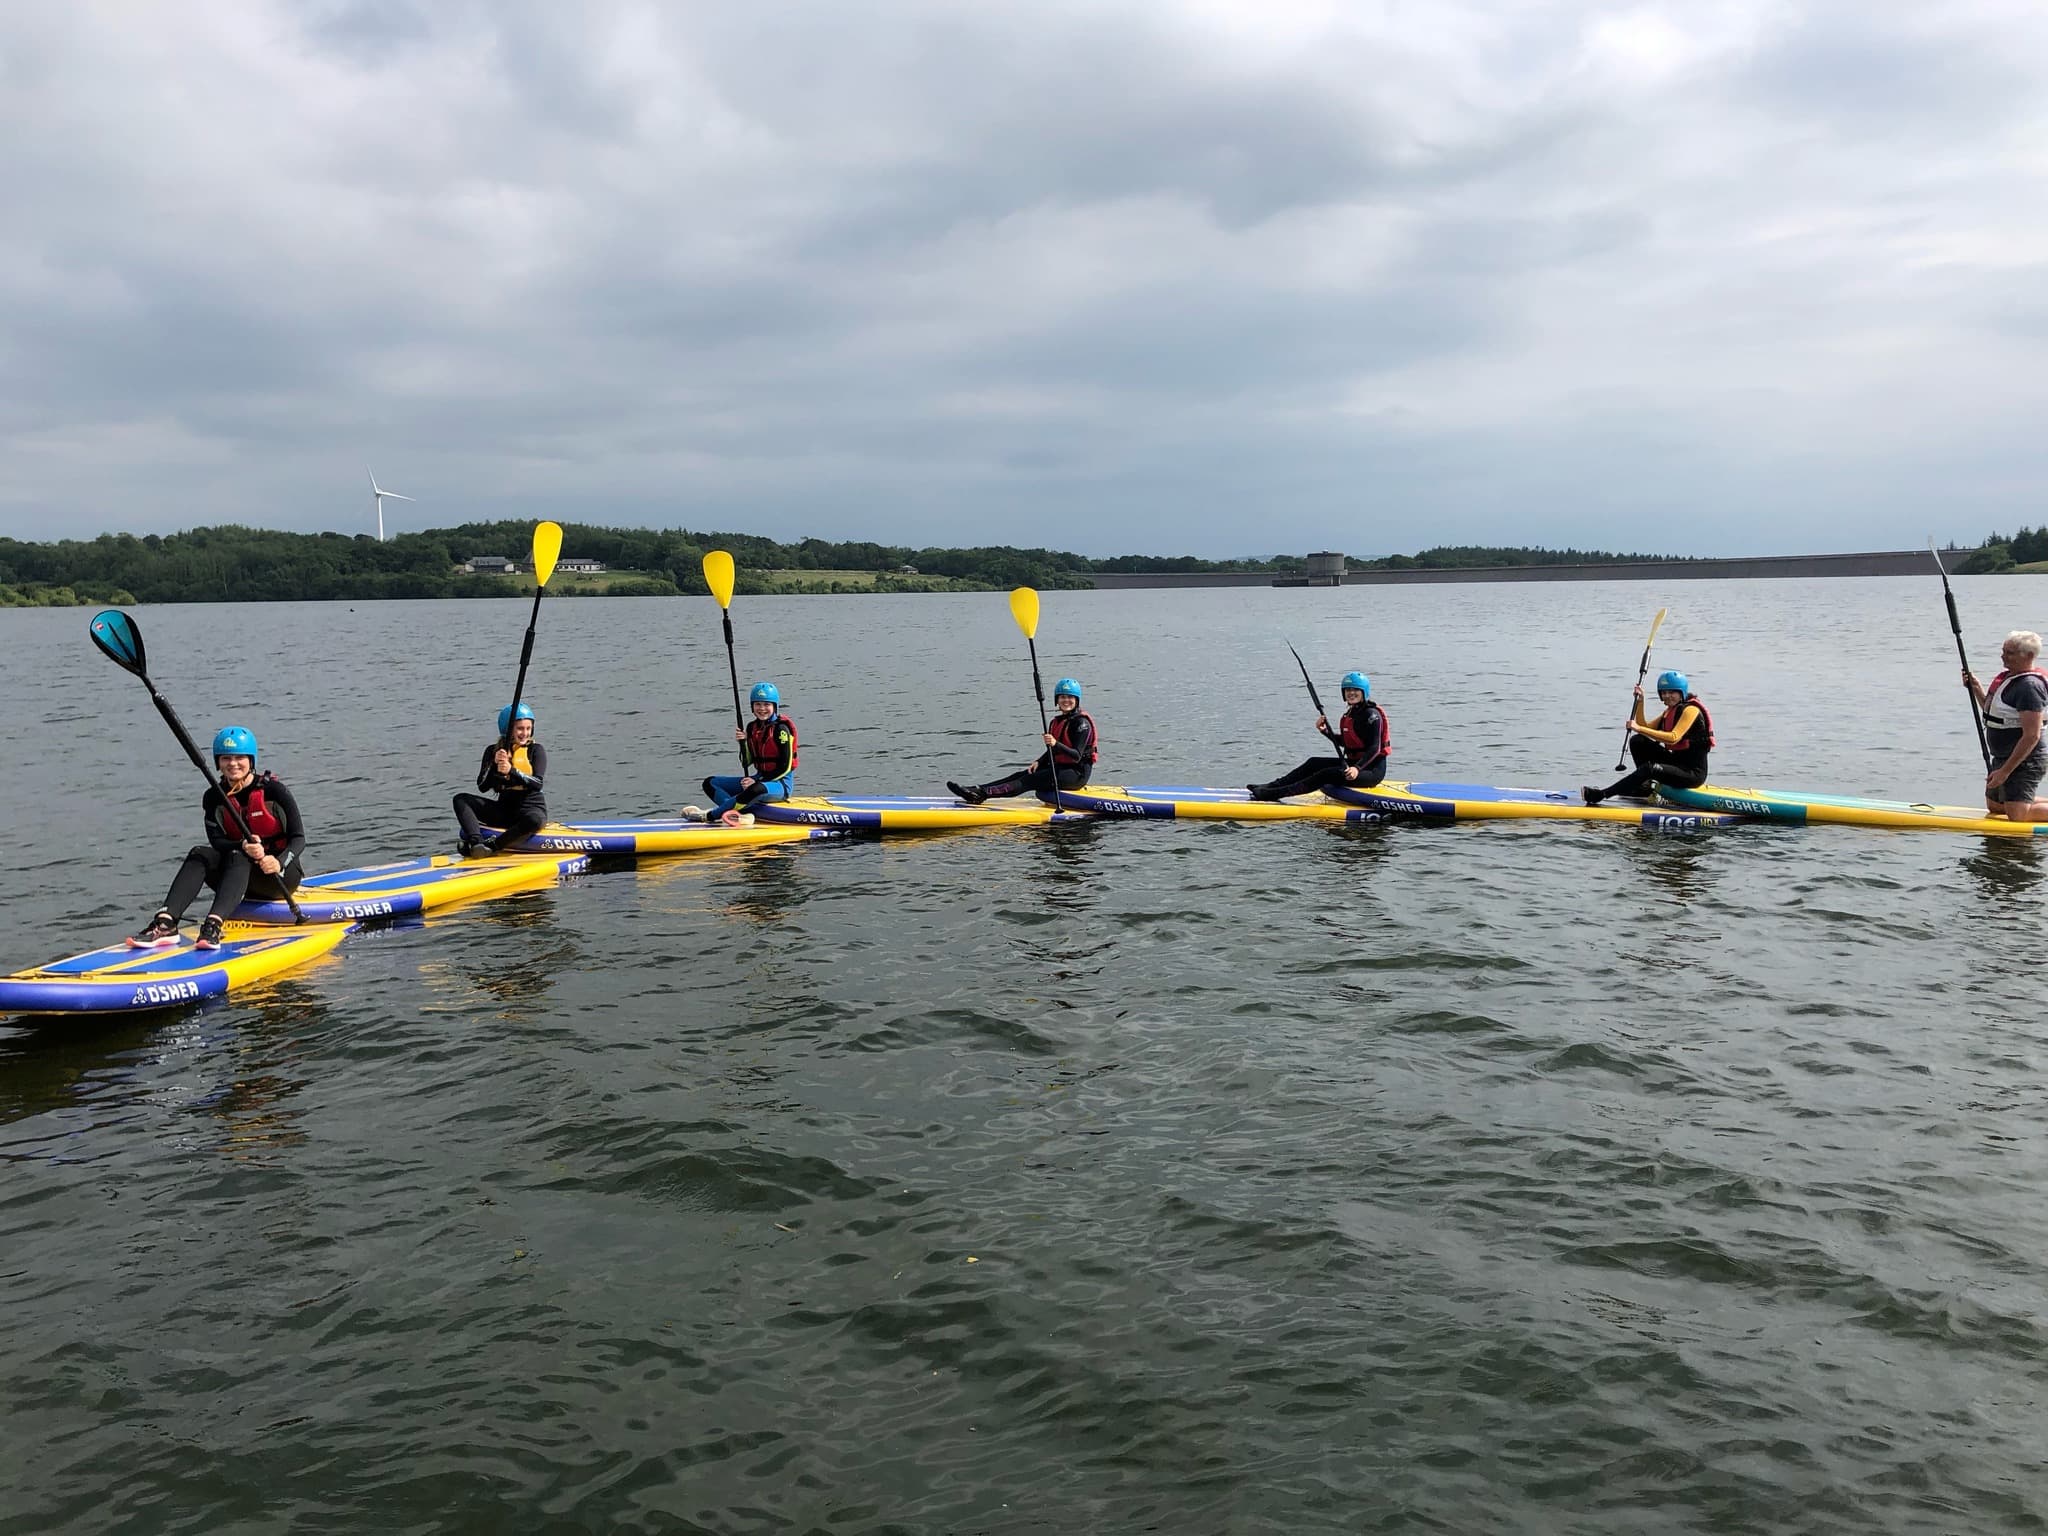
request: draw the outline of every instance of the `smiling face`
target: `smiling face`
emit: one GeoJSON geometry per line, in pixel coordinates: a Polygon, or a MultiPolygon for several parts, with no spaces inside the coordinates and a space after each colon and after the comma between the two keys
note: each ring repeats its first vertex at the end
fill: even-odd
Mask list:
{"type": "Polygon", "coordinates": [[[1363,702],[1365,698],[1364,691],[1355,687],[1345,687],[1341,689],[1341,697],[1347,706],[1355,706],[1363,702]]]}
{"type": "Polygon", "coordinates": [[[529,745],[534,738],[535,721],[527,717],[513,721],[510,736],[511,745],[515,747],[529,745]]]}
{"type": "Polygon", "coordinates": [[[1055,709],[1062,714],[1071,713],[1078,710],[1080,701],[1071,695],[1059,694],[1055,696],[1055,709]]]}
{"type": "Polygon", "coordinates": [[[777,706],[767,701],[753,701],[750,708],[756,720],[766,721],[775,714],[777,706]]]}
{"type": "Polygon", "coordinates": [[[238,789],[253,777],[253,760],[246,755],[224,754],[215,758],[216,769],[226,786],[231,789],[238,789]]]}

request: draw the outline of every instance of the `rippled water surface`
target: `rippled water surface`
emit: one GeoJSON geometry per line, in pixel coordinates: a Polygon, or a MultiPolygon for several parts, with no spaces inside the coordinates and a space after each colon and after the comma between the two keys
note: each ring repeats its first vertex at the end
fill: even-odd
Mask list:
{"type": "MultiPolygon", "coordinates": [[[[1139,824],[944,835],[612,866],[548,890],[352,938],[329,960],[216,1008],[127,1023],[0,1031],[1,1528],[82,1531],[2038,1531],[2048,1527],[2048,1198],[2039,953],[2048,847],[1935,835],[1767,827],[1678,836],[1609,827],[1139,824]]],[[[1107,744],[1102,781],[1245,783],[1314,750],[1289,637],[1325,679],[1364,665],[1394,720],[1397,776],[1570,786],[1607,777],[1649,613],[1670,603],[1658,660],[1688,666],[1717,716],[1719,780],[1971,802],[1975,746],[1933,580],[1047,594],[1040,638],[1046,676],[1081,675],[1107,744]]],[[[444,603],[141,609],[158,681],[197,731],[250,722],[308,811],[316,868],[439,848],[515,666],[524,605],[444,603]]],[[[135,683],[98,656],[77,612],[0,612],[9,883],[0,903],[6,969],[87,947],[147,914],[197,827],[198,784],[135,683]]],[[[912,793],[1018,761],[1036,730],[1027,666],[1001,596],[739,600],[742,674],[776,677],[805,736],[805,787],[912,793]]],[[[708,600],[550,602],[531,680],[558,815],[671,810],[733,755],[722,645],[708,600]]],[[[1958,582],[1983,665],[2007,627],[2048,628],[2048,580],[1958,582]]]]}

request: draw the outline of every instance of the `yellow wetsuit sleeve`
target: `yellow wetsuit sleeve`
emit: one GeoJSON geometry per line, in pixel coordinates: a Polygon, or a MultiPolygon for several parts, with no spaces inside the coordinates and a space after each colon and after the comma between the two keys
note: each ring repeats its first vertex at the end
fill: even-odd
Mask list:
{"type": "MultiPolygon", "coordinates": [[[[1673,745],[1683,741],[1700,715],[1698,708],[1687,704],[1670,730],[1660,731],[1643,722],[1639,734],[1662,745],[1673,745]]],[[[1642,715],[1639,707],[1637,720],[1642,721],[1642,715]]]]}

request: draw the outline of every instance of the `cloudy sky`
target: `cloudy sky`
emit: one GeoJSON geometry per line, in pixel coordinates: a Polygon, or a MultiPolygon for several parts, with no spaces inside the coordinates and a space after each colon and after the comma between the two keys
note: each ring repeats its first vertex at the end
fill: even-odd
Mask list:
{"type": "Polygon", "coordinates": [[[365,466],[419,502],[394,509],[397,527],[527,515],[921,543],[1047,543],[1089,552],[1260,553],[1331,546],[1366,556],[1442,542],[1518,542],[1717,554],[1889,547],[2048,520],[2048,14],[2040,0],[1749,0],[1639,5],[1553,0],[873,0],[861,5],[705,0],[212,0],[193,5],[71,0],[0,8],[0,533],[45,537],[235,521],[301,529],[369,527],[365,466]]]}

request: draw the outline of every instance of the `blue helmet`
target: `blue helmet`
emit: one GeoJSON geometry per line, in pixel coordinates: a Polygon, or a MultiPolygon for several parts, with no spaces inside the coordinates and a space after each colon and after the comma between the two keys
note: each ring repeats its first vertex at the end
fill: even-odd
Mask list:
{"type": "Polygon", "coordinates": [[[244,726],[227,726],[218,731],[213,741],[213,755],[216,759],[224,755],[236,755],[249,757],[253,769],[258,753],[258,741],[254,733],[244,726]]]}
{"type": "Polygon", "coordinates": [[[1340,683],[1340,689],[1358,689],[1366,698],[1370,698],[1371,689],[1370,680],[1364,673],[1355,670],[1345,674],[1340,683]]]}
{"type": "Polygon", "coordinates": [[[528,704],[521,702],[515,706],[509,705],[501,709],[497,717],[498,732],[502,736],[508,736],[515,720],[524,720],[531,721],[535,719],[534,711],[528,704]]]}
{"type": "Polygon", "coordinates": [[[773,683],[763,680],[753,685],[749,697],[750,704],[763,702],[779,706],[780,698],[778,689],[773,683]]]}
{"type": "Polygon", "coordinates": [[[1070,677],[1063,677],[1056,682],[1053,692],[1055,702],[1062,695],[1074,698],[1078,704],[1082,697],[1082,687],[1078,681],[1070,677]]]}
{"type": "Polygon", "coordinates": [[[1678,692],[1682,695],[1690,696],[1691,692],[1688,678],[1685,673],[1675,670],[1666,670],[1657,679],[1656,688],[1659,693],[1669,690],[1678,692]]]}

